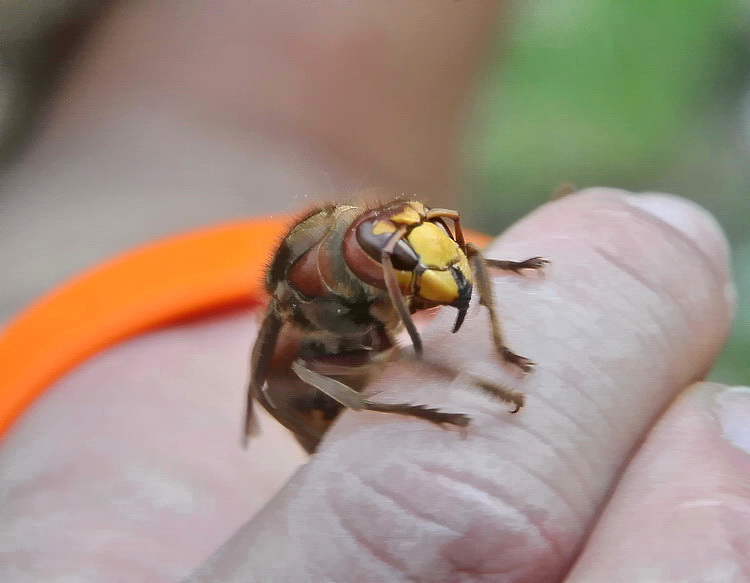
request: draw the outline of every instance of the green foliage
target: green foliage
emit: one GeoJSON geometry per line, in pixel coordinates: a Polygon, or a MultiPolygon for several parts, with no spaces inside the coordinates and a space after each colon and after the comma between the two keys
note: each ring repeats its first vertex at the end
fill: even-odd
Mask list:
{"type": "Polygon", "coordinates": [[[481,192],[493,196],[543,199],[561,181],[583,186],[599,183],[630,185],[642,181],[641,176],[658,173],[676,157],[699,121],[722,73],[719,66],[726,53],[728,32],[733,27],[734,3],[726,0],[711,0],[602,2],[593,0],[561,0],[527,3],[518,18],[507,50],[496,62],[480,98],[481,124],[471,148],[473,162],[471,179],[481,192]]]}
{"type": "Polygon", "coordinates": [[[750,383],[750,307],[744,298],[750,297],[750,186],[748,134],[746,95],[749,57],[745,37],[748,20],[743,4],[735,0],[630,0],[626,2],[603,2],[596,0],[551,0],[518,4],[509,41],[499,50],[478,100],[479,107],[469,147],[469,189],[483,211],[472,218],[477,226],[493,233],[547,199],[558,185],[567,182],[580,188],[600,184],[643,190],[661,190],[689,196],[713,211],[729,233],[734,246],[746,250],[737,257],[739,287],[738,324],[717,369],[721,379],[750,383]]]}

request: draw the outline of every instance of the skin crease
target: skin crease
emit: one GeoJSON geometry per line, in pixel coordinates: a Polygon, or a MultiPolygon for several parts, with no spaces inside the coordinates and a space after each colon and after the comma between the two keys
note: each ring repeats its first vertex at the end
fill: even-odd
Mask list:
{"type": "MultiPolygon", "coordinates": [[[[672,532],[666,508],[707,498],[723,504],[724,483],[706,478],[715,474],[734,484],[748,481],[747,455],[721,436],[718,387],[694,388],[649,435],[648,429],[677,393],[707,372],[726,334],[733,311],[725,241],[711,219],[690,203],[669,197],[628,198],[622,192],[598,188],[546,206],[508,232],[488,254],[509,260],[544,254],[553,261],[543,276],[496,274],[495,289],[510,347],[540,364],[527,379],[500,364],[492,349],[483,310],[472,308],[460,335],[449,335],[454,311],[439,312],[424,337],[427,359],[456,362],[473,373],[504,381],[528,393],[528,407],[515,417],[463,379],[444,378],[428,366],[394,365],[373,389],[379,398],[424,403],[470,414],[475,421],[466,434],[388,415],[344,414],[313,461],[297,470],[306,459],[292,438],[265,416],[261,435],[245,453],[238,445],[248,348],[257,329],[252,313],[229,314],[144,335],[95,357],[55,384],[15,427],[0,449],[0,580],[161,581],[183,578],[240,529],[192,579],[196,581],[419,580],[552,581],[562,579],[583,548],[571,581],[638,580],[632,573],[662,573],[662,581],[682,581],[680,574],[743,573],[748,554],[723,541],[740,540],[748,530],[747,491],[732,491],[733,513],[695,513],[691,525],[712,550],[712,565],[680,552],[688,531],[672,532]],[[703,485],[690,492],[681,473],[664,473],[654,489],[637,489],[656,467],[669,466],[677,451],[684,469],[704,468],[703,485]],[[646,444],[630,466],[628,458],[644,438],[646,444]]],[[[188,3],[143,2],[126,10],[115,9],[95,33],[33,143],[0,187],[7,226],[0,264],[18,284],[4,308],[5,317],[35,294],[89,262],[148,237],[230,216],[300,207],[299,192],[344,191],[375,184],[413,192],[429,192],[450,206],[463,98],[491,26],[494,3],[408,3],[372,3],[364,12],[311,7],[227,2],[213,12],[188,3]]]]}

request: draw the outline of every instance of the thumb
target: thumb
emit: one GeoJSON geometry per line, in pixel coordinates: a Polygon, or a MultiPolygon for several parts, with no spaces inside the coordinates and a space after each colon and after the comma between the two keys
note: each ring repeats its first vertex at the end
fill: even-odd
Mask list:
{"type": "Polygon", "coordinates": [[[701,383],[689,388],[675,401],[652,431],[625,472],[566,583],[600,582],[627,583],[647,578],[666,582],[747,581],[750,570],[750,388],[701,383]]]}

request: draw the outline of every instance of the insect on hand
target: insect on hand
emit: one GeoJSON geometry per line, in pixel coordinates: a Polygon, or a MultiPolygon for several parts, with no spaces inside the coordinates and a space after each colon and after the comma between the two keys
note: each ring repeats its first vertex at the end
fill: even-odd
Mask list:
{"type": "MultiPolygon", "coordinates": [[[[493,298],[489,267],[512,271],[541,268],[548,262],[539,256],[518,262],[486,259],[475,245],[464,240],[458,211],[426,208],[421,202],[397,200],[373,208],[334,204],[314,209],[291,226],[273,257],[266,273],[265,288],[271,297],[252,354],[252,366],[247,403],[245,436],[254,432],[252,400],[256,400],[293,433],[306,449],[312,452],[327,428],[344,407],[359,410],[381,411],[420,418],[437,424],[468,425],[471,419],[465,414],[446,412],[426,405],[382,403],[370,399],[361,393],[375,371],[387,362],[396,348],[395,335],[405,327],[418,358],[423,354],[422,341],[411,315],[421,310],[446,305],[459,310],[452,332],[457,332],[463,323],[474,287],[489,312],[493,341],[502,359],[529,373],[534,363],[506,348],[493,298]]],[[[479,380],[475,384],[491,394],[515,405],[515,413],[524,405],[523,393],[479,380]]]]}

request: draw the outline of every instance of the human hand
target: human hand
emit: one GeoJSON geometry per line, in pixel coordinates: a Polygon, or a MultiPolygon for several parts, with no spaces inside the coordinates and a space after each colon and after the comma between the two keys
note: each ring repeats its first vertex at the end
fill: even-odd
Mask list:
{"type": "MultiPolygon", "coordinates": [[[[501,3],[423,0],[403,3],[236,2],[162,2],[110,3],[62,75],[13,164],[4,171],[0,188],[2,219],[0,320],[5,321],[57,283],[117,253],[158,237],[239,217],[298,211],[301,206],[372,186],[422,194],[435,205],[455,201],[460,170],[459,147],[464,129],[465,107],[486,49],[496,36],[495,18],[501,3]]],[[[235,312],[151,332],[98,353],[48,387],[4,437],[0,451],[0,538],[9,542],[0,561],[0,580],[35,582],[68,576],[97,581],[177,580],[186,575],[269,499],[306,457],[282,428],[270,422],[248,453],[237,446],[253,323],[246,313],[235,312]]],[[[41,334],[54,339],[58,331],[52,327],[41,334]]]]}
{"type": "Polygon", "coordinates": [[[269,505],[231,539],[191,581],[407,580],[576,581],[704,581],[721,574],[723,581],[739,580],[750,555],[741,551],[750,529],[750,439],[750,392],[707,384],[692,385],[707,374],[729,328],[733,300],[724,239],[712,219],[690,202],[664,195],[628,196],[619,190],[594,189],[547,205],[514,227],[487,251],[490,257],[519,258],[540,254],[552,260],[543,277],[496,274],[495,289],[510,348],[540,363],[532,375],[521,380],[501,364],[493,350],[485,314],[473,311],[459,334],[450,336],[451,310],[443,310],[425,333],[425,356],[507,383],[528,393],[527,407],[517,416],[464,381],[445,378],[426,365],[396,364],[372,388],[380,400],[412,401],[472,415],[473,421],[466,435],[409,419],[373,413],[345,413],[325,439],[316,455],[269,505]]]}
{"type": "MultiPolygon", "coordinates": [[[[427,335],[428,358],[466,356],[478,368],[528,392],[528,407],[515,417],[471,387],[399,364],[377,389],[383,398],[409,397],[471,414],[475,421],[466,438],[417,421],[365,414],[344,415],[318,457],[202,573],[222,570],[244,580],[282,578],[286,573],[346,579],[407,576],[380,563],[391,559],[424,577],[468,578],[487,568],[487,579],[538,580],[563,575],[631,452],[670,398],[707,370],[729,323],[725,250],[713,227],[680,205],[670,208],[701,251],[621,203],[574,197],[548,208],[507,236],[491,255],[506,258],[545,254],[553,260],[544,277],[498,274],[498,303],[512,349],[539,362],[538,372],[523,380],[501,366],[487,344],[481,311],[457,337],[448,335],[452,314],[441,314],[427,335]],[[410,514],[357,482],[357,476],[392,488],[423,515],[410,514]],[[469,483],[461,487],[425,470],[428,460],[469,483]],[[630,275],[591,250],[595,247],[633,267],[630,275]]],[[[134,6],[121,2],[89,42],[23,159],[3,182],[4,239],[0,254],[17,290],[6,290],[3,318],[56,281],[99,258],[163,233],[236,216],[299,207],[298,193],[330,192],[329,177],[342,191],[372,183],[447,198],[455,189],[461,110],[483,42],[489,38],[494,3],[409,4],[373,3],[366,14],[269,3],[226,3],[225,7],[146,2],[134,6]]],[[[292,439],[266,418],[262,437],[245,453],[237,446],[251,325],[237,314],[147,334],[98,356],[61,380],[20,420],[0,451],[0,522],[13,541],[0,572],[6,580],[47,581],[72,572],[98,580],[174,580],[193,567],[263,504],[304,458],[292,439]]],[[[679,552],[692,531],[668,532],[671,549],[656,549],[647,536],[616,549],[607,533],[620,537],[622,517],[640,516],[621,503],[654,468],[677,440],[688,468],[705,451],[704,480],[722,479],[685,508],[720,516],[729,507],[742,509],[743,491],[726,503],[724,483],[742,483],[735,468],[710,466],[732,457],[711,426],[711,408],[700,402],[708,389],[699,389],[681,399],[661,425],[626,474],[574,576],[617,581],[616,568],[639,568],[650,551],[679,552]],[[670,432],[693,419],[695,442],[678,441],[670,432]]],[[[655,536],[663,537],[651,508],[676,490],[669,486],[645,493],[642,507],[655,536]]],[[[739,511],[726,531],[742,534],[739,511]]],[[[710,515],[693,529],[711,533],[710,515]]],[[[720,561],[729,553],[718,546],[709,558],[720,561]]]]}

